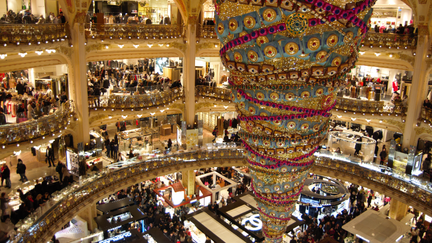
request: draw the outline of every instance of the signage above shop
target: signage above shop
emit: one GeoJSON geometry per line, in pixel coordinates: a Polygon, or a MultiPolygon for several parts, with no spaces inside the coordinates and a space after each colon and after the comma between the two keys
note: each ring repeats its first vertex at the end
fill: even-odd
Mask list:
{"type": "Polygon", "coordinates": [[[126,232],[115,236],[111,238],[106,239],[98,242],[101,243],[107,243],[116,242],[132,236],[131,232],[126,232]]]}

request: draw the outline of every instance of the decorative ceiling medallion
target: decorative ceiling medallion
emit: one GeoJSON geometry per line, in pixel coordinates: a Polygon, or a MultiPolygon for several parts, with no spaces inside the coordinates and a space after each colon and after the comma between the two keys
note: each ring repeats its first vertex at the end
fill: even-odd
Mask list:
{"type": "Polygon", "coordinates": [[[264,10],[263,14],[262,18],[263,16],[264,21],[271,22],[272,22],[276,19],[277,15],[276,11],[274,9],[270,8],[269,8],[265,10],[264,10]]]}
{"type": "Polygon", "coordinates": [[[336,46],[338,42],[338,36],[335,34],[330,35],[327,39],[327,43],[326,41],[327,46],[332,47],[336,46]]]}
{"type": "Polygon", "coordinates": [[[228,23],[228,28],[229,26],[230,31],[234,31],[236,30],[238,26],[238,22],[237,21],[235,18],[231,18],[228,23]]]}
{"type": "Polygon", "coordinates": [[[316,58],[318,62],[325,62],[327,59],[328,58],[327,53],[326,51],[321,51],[317,53],[316,58]]]}
{"type": "Polygon", "coordinates": [[[339,66],[341,63],[342,62],[341,57],[335,57],[332,62],[332,66],[339,66]]]}
{"type": "Polygon", "coordinates": [[[256,43],[260,46],[263,44],[268,43],[269,41],[269,39],[265,36],[260,36],[256,39],[256,43]]]}
{"type": "Polygon", "coordinates": [[[347,43],[353,39],[354,33],[350,31],[346,33],[343,41],[345,42],[343,43],[347,43]]]}
{"type": "Polygon", "coordinates": [[[266,57],[271,58],[275,57],[277,54],[277,49],[274,47],[270,45],[268,47],[267,45],[264,49],[264,53],[266,57]]]}
{"type": "Polygon", "coordinates": [[[296,13],[289,15],[286,21],[286,24],[287,30],[289,34],[288,36],[296,36],[300,35],[307,29],[308,25],[308,21],[304,14],[300,13],[296,13]]]}
{"type": "Polygon", "coordinates": [[[242,62],[243,61],[243,57],[242,56],[239,52],[235,52],[234,55],[234,60],[237,62],[242,62]]]}
{"type": "Polygon", "coordinates": [[[224,27],[223,23],[219,23],[217,29],[218,33],[221,34],[224,32],[224,27]]]}
{"type": "Polygon", "coordinates": [[[309,50],[314,51],[318,50],[320,46],[320,40],[318,38],[314,37],[310,39],[309,40],[307,44],[309,50]]]}
{"type": "Polygon", "coordinates": [[[255,51],[251,50],[250,49],[247,53],[248,58],[251,62],[255,62],[258,61],[258,55],[255,51]]]}
{"type": "Polygon", "coordinates": [[[256,23],[255,17],[254,19],[252,16],[246,16],[243,21],[245,27],[251,29],[255,27],[256,23]]]}
{"type": "Polygon", "coordinates": [[[287,53],[289,55],[295,55],[299,50],[299,46],[295,43],[294,42],[290,42],[285,45],[285,53],[287,53]]]}

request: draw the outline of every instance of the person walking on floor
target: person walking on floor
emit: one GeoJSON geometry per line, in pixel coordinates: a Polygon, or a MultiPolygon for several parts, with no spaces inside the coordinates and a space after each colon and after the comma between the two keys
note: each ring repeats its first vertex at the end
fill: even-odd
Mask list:
{"type": "Polygon", "coordinates": [[[4,168],[2,172],[2,183],[4,179],[5,181],[6,179],[6,188],[7,186],[10,190],[11,186],[10,175],[10,171],[7,165],[5,163],[3,166],[4,168]]]}
{"type": "Polygon", "coordinates": [[[59,178],[60,182],[63,182],[63,167],[64,167],[63,163],[59,161],[56,168],[56,172],[59,173],[59,178]]]}
{"type": "Polygon", "coordinates": [[[382,150],[380,153],[380,165],[384,165],[384,162],[387,156],[386,148],[384,146],[382,150]]]}
{"type": "Polygon", "coordinates": [[[54,161],[54,154],[53,149],[48,146],[47,145],[46,155],[46,159],[49,164],[49,167],[53,166],[53,167],[55,166],[54,161]],[[52,162],[52,166],[51,164],[52,162]]]}
{"type": "Polygon", "coordinates": [[[5,180],[5,177],[3,175],[3,171],[5,170],[6,166],[6,164],[3,164],[2,168],[1,166],[1,172],[0,170],[1,174],[1,184],[2,188],[5,180]]]}
{"type": "Polygon", "coordinates": [[[21,178],[21,179],[19,180],[23,182],[28,181],[28,180],[25,174],[26,172],[26,167],[24,163],[23,165],[23,161],[20,159],[18,159],[17,170],[17,174],[19,174],[21,178]]]}

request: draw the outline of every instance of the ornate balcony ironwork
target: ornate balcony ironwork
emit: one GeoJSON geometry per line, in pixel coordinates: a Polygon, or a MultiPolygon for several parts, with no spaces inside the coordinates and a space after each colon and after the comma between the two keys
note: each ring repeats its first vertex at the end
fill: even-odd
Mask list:
{"type": "Polygon", "coordinates": [[[16,124],[12,124],[4,125],[0,126],[0,145],[6,145],[19,143],[28,141],[52,134],[64,129],[68,124],[71,117],[74,111],[72,100],[62,104],[53,114],[47,115],[35,120],[31,120],[24,122],[16,124]]]}
{"type": "Polygon", "coordinates": [[[215,29],[215,25],[205,25],[199,24],[201,25],[197,25],[196,37],[199,38],[211,38],[218,39],[218,37],[216,34],[215,29]]]}
{"type": "Polygon", "coordinates": [[[161,25],[129,24],[86,24],[86,37],[89,39],[95,38],[108,40],[109,39],[162,39],[179,38],[184,35],[184,27],[180,25],[161,25]]]}
{"type": "MultiPolygon", "coordinates": [[[[67,187],[61,191],[53,194],[53,198],[48,202],[51,207],[40,216],[33,214],[17,225],[18,233],[15,239],[16,242],[35,242],[36,239],[47,232],[50,232],[50,227],[59,226],[60,221],[63,216],[72,217],[74,212],[83,207],[83,202],[88,199],[94,200],[98,196],[102,196],[104,190],[111,187],[121,184],[125,185],[126,181],[131,178],[147,175],[148,176],[158,174],[153,172],[157,169],[167,168],[174,166],[184,165],[188,163],[198,163],[197,166],[205,166],[204,163],[211,161],[214,167],[214,160],[225,161],[231,161],[226,166],[232,165],[232,161],[243,161],[243,150],[238,147],[219,148],[214,151],[202,150],[178,153],[156,158],[152,158],[145,161],[129,161],[129,166],[118,167],[114,166],[110,167],[119,169],[109,171],[105,170],[100,173],[84,176],[81,180],[67,187]]],[[[367,166],[358,163],[350,162],[345,159],[341,160],[334,158],[326,151],[317,152],[316,157],[315,169],[320,170],[324,169],[355,176],[377,183],[384,188],[388,188],[399,191],[411,198],[429,207],[432,207],[432,190],[431,183],[423,181],[411,176],[392,173],[391,169],[376,165],[367,164],[367,166]]]]}
{"type": "Polygon", "coordinates": [[[13,44],[18,45],[45,44],[50,43],[57,41],[61,39],[67,39],[67,33],[65,24],[5,24],[0,26],[0,30],[1,36],[0,43],[3,45],[13,44]]]}
{"type": "Polygon", "coordinates": [[[385,48],[408,49],[415,49],[417,44],[417,37],[414,35],[404,35],[392,33],[380,33],[368,32],[362,42],[365,47],[378,47],[385,48]]]}
{"type": "Polygon", "coordinates": [[[111,95],[107,97],[105,96],[99,97],[99,102],[97,102],[97,97],[89,96],[89,107],[98,108],[123,109],[132,109],[145,108],[156,107],[162,105],[169,105],[176,100],[183,97],[183,93],[182,89],[171,89],[166,91],[160,92],[151,93],[135,95],[127,95],[129,94],[121,95],[111,95]]]}

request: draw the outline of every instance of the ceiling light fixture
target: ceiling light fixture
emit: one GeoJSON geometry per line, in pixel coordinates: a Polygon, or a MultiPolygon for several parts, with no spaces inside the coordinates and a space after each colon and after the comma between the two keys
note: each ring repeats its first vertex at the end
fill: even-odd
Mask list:
{"type": "Polygon", "coordinates": [[[56,51],[55,49],[46,49],[46,52],[50,54],[53,53],[57,52],[56,51]]]}
{"type": "Polygon", "coordinates": [[[136,48],[138,48],[140,46],[138,45],[132,45],[136,48]]]}
{"type": "Polygon", "coordinates": [[[154,44],[147,44],[150,49],[153,45],[154,44]]]}
{"type": "Polygon", "coordinates": [[[7,54],[0,54],[0,59],[4,59],[6,56],[7,58],[7,54]]]}
{"type": "Polygon", "coordinates": [[[377,57],[381,55],[381,53],[374,53],[377,57]]]}
{"type": "Polygon", "coordinates": [[[18,53],[18,55],[22,56],[20,57],[25,57],[27,55],[26,51],[25,53],[18,53]]]}
{"type": "Polygon", "coordinates": [[[123,45],[119,45],[118,44],[119,48],[123,48],[125,46],[123,45]]]}
{"type": "Polygon", "coordinates": [[[43,54],[43,51],[35,51],[35,53],[39,55],[43,54]]]}

